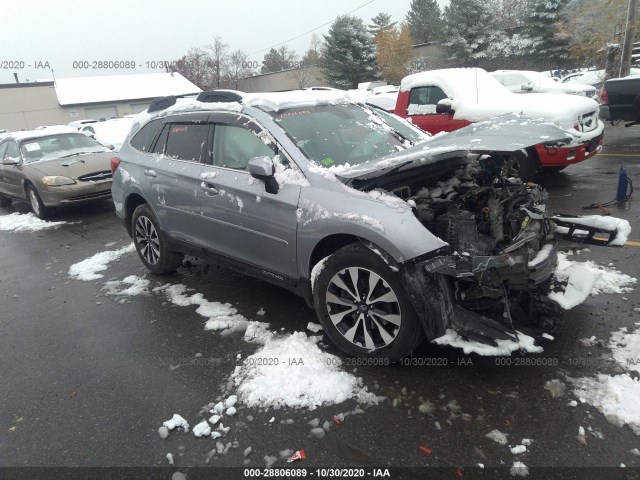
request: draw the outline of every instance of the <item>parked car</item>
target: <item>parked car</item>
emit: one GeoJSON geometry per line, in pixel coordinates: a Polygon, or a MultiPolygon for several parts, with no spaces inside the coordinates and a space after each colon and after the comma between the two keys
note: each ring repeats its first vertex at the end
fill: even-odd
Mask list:
{"type": "MultiPolygon", "coordinates": [[[[576,83],[585,84],[593,86],[598,90],[603,86],[605,80],[606,72],[604,69],[597,70],[594,69],[583,72],[574,73],[563,77],[562,82],[567,84],[576,83]]],[[[636,75],[640,75],[640,68],[631,67],[630,71],[630,75],[634,76],[636,75]]]]}
{"type": "Polygon", "coordinates": [[[513,94],[484,70],[476,68],[454,68],[417,73],[406,77],[402,80],[394,114],[409,119],[417,126],[433,134],[453,131],[477,121],[484,120],[500,114],[521,113],[530,118],[540,118],[553,123],[572,133],[574,140],[563,148],[550,148],[542,142],[526,149],[527,155],[520,163],[520,177],[526,180],[532,180],[536,172],[543,169],[549,172],[559,171],[571,164],[580,162],[592,157],[601,150],[604,126],[598,118],[598,105],[594,100],[580,96],[533,93],[526,95],[513,94]]]}
{"type": "Polygon", "coordinates": [[[547,75],[543,73],[532,71],[506,70],[499,70],[490,73],[504,86],[513,93],[551,93],[581,95],[590,98],[596,97],[596,88],[590,85],[586,85],[574,82],[564,84],[560,82],[555,81],[547,75]]]}
{"type": "Polygon", "coordinates": [[[66,125],[68,126],[79,130],[81,127],[87,124],[94,123],[98,122],[98,120],[92,119],[86,119],[82,120],[78,120],[70,122],[66,125]]]}
{"type": "Polygon", "coordinates": [[[111,148],[116,151],[118,151],[128,134],[133,121],[133,117],[122,117],[124,118],[113,119],[92,123],[82,125],[78,130],[103,144],[111,148]]]}
{"type": "Polygon", "coordinates": [[[632,124],[640,123],[640,76],[630,76],[625,78],[611,79],[605,82],[601,92],[600,101],[600,116],[603,120],[614,121],[626,121],[632,124]]]}
{"type": "MultiPolygon", "coordinates": [[[[398,359],[409,354],[424,338],[437,339],[453,328],[466,338],[493,344],[498,340],[517,342],[518,334],[509,322],[524,322],[532,328],[549,329],[560,307],[547,296],[549,282],[557,263],[554,221],[544,215],[546,194],[539,185],[525,184],[511,173],[512,155],[546,137],[555,147],[571,142],[571,135],[552,125],[530,119],[524,128],[522,116],[501,117],[433,138],[391,114],[349,101],[346,92],[300,91],[258,94],[203,92],[195,102],[166,97],[153,101],[148,112],[136,119],[128,139],[112,162],[115,211],[133,240],[141,262],[155,275],[175,271],[188,251],[296,292],[315,310],[327,336],[347,354],[398,359]],[[484,155],[468,155],[470,149],[484,155]]],[[[623,240],[614,228],[605,234],[614,244],[623,240]]]]}
{"type": "Polygon", "coordinates": [[[110,160],[112,152],[92,139],[72,129],[66,128],[46,128],[40,130],[13,132],[0,140],[0,207],[8,207],[14,199],[28,202],[37,217],[46,218],[50,213],[51,207],[74,205],[111,197],[111,181],[110,160]]]}

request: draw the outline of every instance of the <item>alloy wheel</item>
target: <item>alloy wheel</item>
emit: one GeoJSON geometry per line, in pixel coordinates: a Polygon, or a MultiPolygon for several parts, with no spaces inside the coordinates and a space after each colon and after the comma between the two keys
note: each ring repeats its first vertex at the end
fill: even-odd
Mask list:
{"type": "Polygon", "coordinates": [[[136,221],[135,228],[135,239],[142,257],[150,264],[155,265],[160,259],[160,243],[156,229],[150,219],[145,216],[139,216],[136,221]]]}
{"type": "Polygon", "coordinates": [[[399,332],[402,320],[402,313],[397,295],[386,281],[378,274],[368,269],[359,267],[350,267],[342,270],[334,275],[327,286],[326,297],[326,305],[329,316],[335,327],[347,340],[353,344],[371,351],[386,347],[393,342],[399,332]]]}
{"type": "Polygon", "coordinates": [[[29,188],[29,199],[31,207],[35,214],[39,217],[41,213],[40,209],[40,205],[36,192],[31,188],[29,188]]]}

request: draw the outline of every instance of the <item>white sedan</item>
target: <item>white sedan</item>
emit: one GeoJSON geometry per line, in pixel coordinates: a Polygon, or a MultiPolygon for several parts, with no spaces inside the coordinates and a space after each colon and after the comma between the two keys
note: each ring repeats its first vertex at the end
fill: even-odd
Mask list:
{"type": "Polygon", "coordinates": [[[550,77],[544,73],[532,71],[506,70],[499,70],[491,73],[497,80],[509,90],[514,93],[559,93],[580,95],[592,98],[596,96],[596,88],[590,85],[575,82],[567,83],[556,82],[550,77]]]}

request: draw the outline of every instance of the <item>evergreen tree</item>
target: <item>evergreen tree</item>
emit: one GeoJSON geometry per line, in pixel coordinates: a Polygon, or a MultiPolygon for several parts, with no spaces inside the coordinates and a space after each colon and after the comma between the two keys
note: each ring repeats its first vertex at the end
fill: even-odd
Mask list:
{"type": "Polygon", "coordinates": [[[359,82],[373,80],[378,77],[374,41],[361,19],[351,16],[339,16],[331,26],[328,35],[324,35],[325,42],[322,48],[322,59],[321,66],[323,75],[330,86],[346,89],[355,88],[359,82]]]}
{"type": "Polygon", "coordinates": [[[474,66],[478,64],[480,59],[485,58],[488,54],[487,50],[491,45],[496,36],[496,33],[501,31],[495,20],[495,0],[451,0],[444,11],[445,33],[446,42],[444,42],[449,58],[457,63],[455,66],[474,66]]]}
{"type": "Polygon", "coordinates": [[[292,68],[295,66],[294,61],[296,57],[295,52],[289,50],[286,46],[283,46],[278,49],[271,48],[262,61],[261,73],[270,73],[292,68]]]}
{"type": "Polygon", "coordinates": [[[442,33],[442,16],[440,8],[436,0],[411,0],[410,10],[407,14],[406,19],[410,32],[412,38],[415,44],[418,44],[441,39],[442,33]]]}
{"type": "Polygon", "coordinates": [[[559,33],[559,27],[563,19],[562,12],[569,0],[529,0],[524,15],[522,35],[529,41],[530,51],[522,53],[535,61],[551,65],[562,62],[568,58],[569,40],[567,36],[559,33]]]}
{"type": "Polygon", "coordinates": [[[391,15],[384,13],[380,13],[370,20],[372,22],[367,28],[370,33],[375,37],[379,31],[386,30],[393,28],[398,22],[391,22],[391,15]]]}

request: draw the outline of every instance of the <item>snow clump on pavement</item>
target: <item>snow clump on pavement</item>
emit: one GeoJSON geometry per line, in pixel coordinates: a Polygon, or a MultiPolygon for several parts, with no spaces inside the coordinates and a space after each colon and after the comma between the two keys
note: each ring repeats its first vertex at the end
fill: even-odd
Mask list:
{"type": "Polygon", "coordinates": [[[42,220],[38,218],[32,213],[23,214],[17,213],[13,213],[8,215],[0,216],[0,231],[4,231],[20,233],[25,232],[33,232],[40,231],[52,228],[56,228],[68,222],[60,221],[55,222],[42,220]]]}
{"type": "Polygon", "coordinates": [[[110,250],[98,253],[80,262],[71,265],[68,273],[71,278],[83,281],[90,281],[98,279],[104,276],[100,273],[107,269],[109,264],[117,260],[124,255],[135,251],[135,247],[133,243],[118,250],[110,250]]]}

